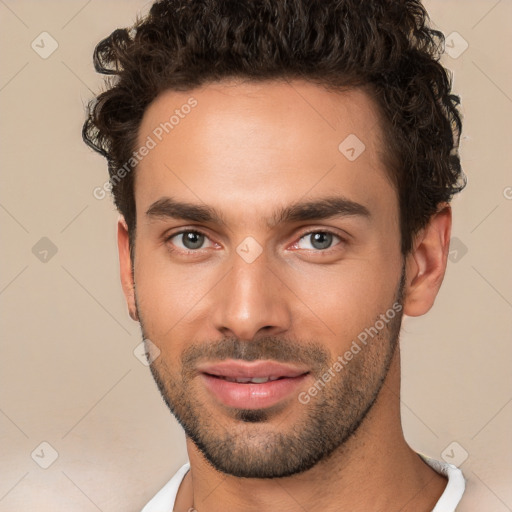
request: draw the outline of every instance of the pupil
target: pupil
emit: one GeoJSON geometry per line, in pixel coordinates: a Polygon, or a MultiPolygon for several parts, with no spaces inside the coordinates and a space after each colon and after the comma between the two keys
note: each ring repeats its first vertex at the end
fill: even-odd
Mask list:
{"type": "Polygon", "coordinates": [[[315,233],[312,237],[312,245],[317,249],[325,249],[329,247],[331,245],[332,241],[332,235],[329,233],[315,233]]]}
{"type": "Polygon", "coordinates": [[[184,237],[183,244],[189,249],[195,249],[200,248],[203,243],[204,239],[204,235],[201,234],[196,232],[187,232],[184,237]]]}

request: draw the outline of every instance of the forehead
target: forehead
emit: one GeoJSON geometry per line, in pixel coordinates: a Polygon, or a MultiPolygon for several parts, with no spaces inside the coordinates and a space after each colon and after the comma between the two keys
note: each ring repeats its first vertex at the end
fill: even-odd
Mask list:
{"type": "Polygon", "coordinates": [[[379,201],[378,195],[395,195],[382,162],[383,143],[378,111],[371,97],[364,91],[355,89],[335,92],[307,82],[238,82],[234,80],[212,84],[186,92],[167,91],[158,96],[146,111],[139,130],[138,148],[146,144],[152,147],[138,164],[135,177],[135,191],[138,211],[165,195],[219,206],[226,202],[259,209],[265,202],[284,203],[296,201],[301,196],[336,192],[362,202],[379,201]]]}

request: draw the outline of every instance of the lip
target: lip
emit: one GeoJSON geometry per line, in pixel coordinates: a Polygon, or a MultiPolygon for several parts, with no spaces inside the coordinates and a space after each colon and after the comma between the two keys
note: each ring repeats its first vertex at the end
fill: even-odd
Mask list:
{"type": "Polygon", "coordinates": [[[269,360],[263,360],[250,362],[242,361],[228,360],[219,363],[199,365],[198,370],[201,372],[222,377],[237,378],[260,378],[272,376],[277,377],[295,378],[309,371],[306,369],[269,360]]]}
{"type": "Polygon", "coordinates": [[[236,361],[227,361],[222,363],[203,365],[198,368],[203,382],[208,391],[219,401],[226,406],[241,409],[260,409],[270,407],[290,396],[304,381],[308,375],[307,370],[271,361],[244,362],[236,361]],[[261,383],[240,383],[227,381],[221,377],[236,378],[249,378],[278,377],[278,379],[261,383]]]}

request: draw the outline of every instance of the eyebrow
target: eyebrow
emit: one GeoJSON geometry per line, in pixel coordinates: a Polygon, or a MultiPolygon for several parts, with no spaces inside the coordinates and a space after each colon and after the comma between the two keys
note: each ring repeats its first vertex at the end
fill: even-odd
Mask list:
{"type": "Polygon", "coordinates": [[[335,217],[358,216],[363,218],[370,219],[371,214],[368,208],[361,204],[340,196],[332,196],[309,201],[299,202],[280,209],[273,215],[267,225],[270,228],[282,223],[288,223],[311,220],[323,220],[335,217]]]}
{"type": "MultiPolygon", "coordinates": [[[[281,224],[312,220],[323,220],[335,217],[355,216],[370,219],[371,214],[367,207],[361,204],[340,196],[334,196],[300,202],[278,209],[266,222],[269,229],[281,224]]],[[[226,225],[220,214],[213,208],[207,206],[178,201],[168,197],[163,197],[152,204],[146,212],[147,217],[158,219],[172,218],[190,221],[226,225]]]]}

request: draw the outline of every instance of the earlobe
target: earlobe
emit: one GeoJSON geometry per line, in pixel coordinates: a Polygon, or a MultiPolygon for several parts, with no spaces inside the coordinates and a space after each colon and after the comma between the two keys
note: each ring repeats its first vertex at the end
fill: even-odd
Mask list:
{"type": "Polygon", "coordinates": [[[118,219],[118,247],[120,270],[120,274],[123,291],[125,296],[130,316],[134,321],[139,321],[135,298],[135,291],[133,271],[130,250],[130,244],[127,224],[122,216],[118,219]]]}
{"type": "Polygon", "coordinates": [[[419,316],[428,312],[432,307],[444,277],[449,249],[452,217],[451,216],[451,207],[445,202],[432,217],[426,227],[416,235],[411,252],[406,257],[406,286],[404,304],[404,314],[410,316],[419,316]]]}

